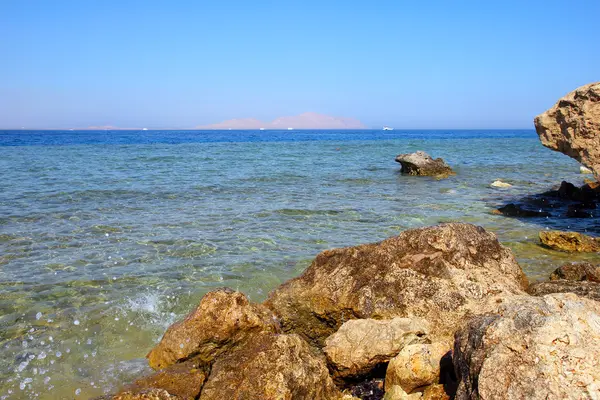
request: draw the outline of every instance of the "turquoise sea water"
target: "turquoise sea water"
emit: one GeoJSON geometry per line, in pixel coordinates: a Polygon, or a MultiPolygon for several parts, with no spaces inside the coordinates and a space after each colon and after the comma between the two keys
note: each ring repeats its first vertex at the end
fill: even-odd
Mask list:
{"type": "Polygon", "coordinates": [[[540,248],[536,234],[547,227],[599,233],[600,228],[594,219],[559,220],[539,218],[524,221],[490,214],[495,207],[528,194],[540,193],[565,180],[582,185],[578,162],[542,147],[533,131],[399,131],[187,132],[165,131],[129,132],[0,132],[0,360],[0,399],[50,399],[87,398],[109,392],[147,369],[143,358],[169,324],[187,313],[209,289],[227,286],[243,291],[259,302],[278,284],[300,273],[323,249],[378,241],[407,229],[449,221],[473,222],[497,233],[501,241],[512,249],[531,280],[544,278],[556,267],[565,261],[598,260],[598,255],[569,255],[540,248]],[[443,157],[458,174],[446,180],[400,175],[395,155],[423,149],[435,157],[443,157]],[[498,178],[514,185],[508,189],[494,189],[488,185],[498,178]]]}

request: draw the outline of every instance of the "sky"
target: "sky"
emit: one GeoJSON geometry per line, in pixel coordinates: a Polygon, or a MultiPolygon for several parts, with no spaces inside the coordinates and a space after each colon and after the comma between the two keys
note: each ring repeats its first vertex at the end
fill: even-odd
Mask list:
{"type": "Polygon", "coordinates": [[[181,129],[237,118],[255,118],[263,120],[310,111],[359,119],[369,127],[393,126],[398,129],[532,129],[534,116],[552,106],[558,99],[575,88],[600,79],[600,0],[459,1],[352,1],[255,1],[0,0],[0,128],[57,129],[109,125],[124,127],[170,128],[181,129]]]}

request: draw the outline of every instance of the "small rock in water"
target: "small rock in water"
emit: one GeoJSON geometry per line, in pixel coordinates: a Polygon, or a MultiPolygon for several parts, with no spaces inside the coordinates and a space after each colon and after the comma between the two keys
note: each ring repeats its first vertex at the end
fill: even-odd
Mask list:
{"type": "Polygon", "coordinates": [[[593,174],[593,171],[588,168],[584,166],[580,166],[580,173],[583,174],[593,174]]]}
{"type": "Polygon", "coordinates": [[[490,186],[498,188],[507,188],[512,187],[512,185],[508,183],[504,182],[500,180],[497,180],[492,183],[491,184],[490,186]]]}
{"type": "Polygon", "coordinates": [[[79,320],[74,320],[73,324],[74,322],[74,325],[79,325],[80,324],[79,320]]]}
{"type": "Polygon", "coordinates": [[[41,319],[42,315],[41,311],[40,313],[39,311],[36,315],[36,320],[37,320],[41,319]]]}
{"type": "Polygon", "coordinates": [[[80,390],[79,388],[75,390],[75,395],[77,396],[81,394],[81,388],[80,390]]]}

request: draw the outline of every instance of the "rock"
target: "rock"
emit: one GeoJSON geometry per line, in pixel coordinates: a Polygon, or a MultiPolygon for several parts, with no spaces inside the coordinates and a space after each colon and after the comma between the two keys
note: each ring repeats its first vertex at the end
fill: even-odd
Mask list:
{"type": "Polygon", "coordinates": [[[426,388],[423,392],[423,400],[449,400],[455,397],[449,395],[446,390],[442,384],[432,384],[426,388]]]}
{"type": "Polygon", "coordinates": [[[600,283],[587,281],[577,281],[556,280],[552,281],[533,283],[528,290],[529,293],[535,296],[541,296],[554,293],[574,293],[582,297],[588,298],[592,300],[600,301],[600,283]]]}
{"type": "Polygon", "coordinates": [[[327,338],[323,350],[327,358],[328,364],[333,372],[334,379],[350,377],[356,378],[367,374],[379,364],[386,363],[406,346],[415,343],[420,343],[425,339],[427,331],[427,323],[421,319],[399,318],[388,320],[360,319],[350,320],[344,323],[337,332],[327,338]]]}
{"type": "Polygon", "coordinates": [[[494,213],[511,217],[547,217],[551,216],[549,212],[528,210],[524,209],[520,206],[510,203],[505,206],[500,208],[494,213]]]}
{"type": "Polygon", "coordinates": [[[507,188],[512,187],[512,185],[508,183],[500,181],[501,180],[497,180],[490,184],[491,187],[502,188],[507,188]]]}
{"type": "Polygon", "coordinates": [[[453,360],[460,383],[455,399],[559,399],[570,398],[575,399],[592,398],[598,395],[600,386],[600,303],[579,297],[573,294],[555,294],[542,297],[524,296],[505,303],[500,308],[498,313],[477,316],[456,333],[453,360]]]}
{"type": "Polygon", "coordinates": [[[588,262],[583,262],[579,263],[571,263],[565,264],[556,269],[550,276],[550,280],[556,280],[563,279],[573,281],[587,281],[600,282],[600,265],[594,265],[588,262]]]}
{"type": "Polygon", "coordinates": [[[176,396],[170,395],[166,390],[158,389],[151,389],[138,392],[124,392],[116,395],[111,398],[113,400],[181,400],[176,396]]]}
{"type": "Polygon", "coordinates": [[[535,118],[535,124],[536,130],[543,145],[572,157],[591,169],[597,180],[600,176],[600,82],[596,82],[581,87],[563,97],[550,109],[535,118]]]}
{"type": "Polygon", "coordinates": [[[456,174],[441,158],[434,159],[428,154],[422,151],[416,151],[418,152],[407,154],[401,154],[396,157],[395,161],[401,164],[401,172],[408,175],[431,176],[445,177],[456,174]]]}
{"type": "Polygon", "coordinates": [[[400,386],[390,386],[386,391],[383,400],[417,400],[422,399],[422,393],[407,394],[400,386]]]}
{"type": "Polygon", "coordinates": [[[208,370],[202,361],[192,359],[181,363],[175,364],[146,377],[139,379],[132,385],[123,390],[120,394],[128,393],[131,395],[147,393],[154,389],[160,389],[165,391],[170,395],[182,400],[193,400],[197,398],[208,375],[208,370]]]}
{"type": "Polygon", "coordinates": [[[569,205],[566,214],[566,218],[594,218],[594,213],[590,210],[595,208],[595,203],[581,203],[579,204],[569,205]]]}
{"type": "Polygon", "coordinates": [[[549,230],[547,231],[540,231],[539,236],[542,244],[554,250],[569,252],[596,252],[600,251],[600,240],[596,238],[575,232],[571,232],[553,231],[549,230]]]}
{"type": "Polygon", "coordinates": [[[333,382],[329,374],[324,356],[315,352],[308,344],[297,335],[259,333],[249,338],[244,345],[219,357],[214,363],[210,374],[200,396],[200,400],[220,400],[225,399],[250,400],[263,399],[267,400],[282,399],[339,399],[342,395],[333,382]]]}
{"type": "Polygon", "coordinates": [[[302,275],[285,283],[271,293],[265,304],[276,313],[285,331],[298,333],[318,347],[323,347],[325,339],[336,331],[346,320],[363,318],[390,319],[396,317],[422,317],[431,324],[432,339],[450,338],[462,319],[472,313],[480,311],[487,299],[523,293],[527,286],[527,280],[510,250],[500,244],[494,234],[470,224],[452,223],[431,227],[409,230],[382,242],[321,252],[302,275]]]}
{"type": "Polygon", "coordinates": [[[593,171],[588,168],[584,166],[580,166],[580,173],[583,174],[593,174],[593,171]]]}
{"type": "Polygon", "coordinates": [[[270,312],[264,306],[251,304],[244,294],[228,289],[219,289],[208,293],[203,297],[197,308],[187,315],[185,319],[170,326],[157,346],[153,348],[147,356],[150,366],[154,369],[160,369],[192,357],[207,363],[212,362],[218,355],[230,350],[241,344],[246,338],[256,333],[266,331],[276,333],[279,329],[270,312]]]}
{"type": "Polygon", "coordinates": [[[404,391],[410,393],[417,388],[437,383],[440,381],[440,369],[441,361],[445,354],[451,351],[450,347],[446,344],[442,343],[435,343],[431,344],[415,344],[404,347],[397,356],[390,361],[387,369],[385,385],[387,387],[396,385],[401,386],[404,391]]]}

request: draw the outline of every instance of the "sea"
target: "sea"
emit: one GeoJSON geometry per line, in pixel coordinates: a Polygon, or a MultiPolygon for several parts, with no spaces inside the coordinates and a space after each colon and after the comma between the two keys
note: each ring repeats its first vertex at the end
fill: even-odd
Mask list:
{"type": "Polygon", "coordinates": [[[245,292],[252,301],[260,302],[279,284],[300,274],[321,250],[380,241],[408,229],[454,221],[473,223],[497,234],[500,241],[511,249],[530,280],[544,279],[562,263],[587,260],[599,263],[598,254],[565,254],[540,247],[538,233],[545,229],[573,230],[598,234],[600,229],[595,219],[512,218],[491,214],[496,207],[551,189],[565,180],[581,186],[585,178],[575,160],[541,146],[534,130],[203,131],[0,131],[0,399],[85,399],[108,394],[150,370],[144,358],[169,325],[189,312],[207,291],[224,286],[245,292]],[[444,180],[402,175],[394,156],[419,150],[444,159],[457,173],[444,180]],[[499,179],[513,185],[509,188],[494,188],[489,185],[499,179]]]}

